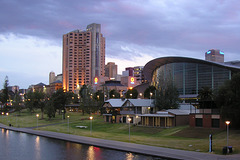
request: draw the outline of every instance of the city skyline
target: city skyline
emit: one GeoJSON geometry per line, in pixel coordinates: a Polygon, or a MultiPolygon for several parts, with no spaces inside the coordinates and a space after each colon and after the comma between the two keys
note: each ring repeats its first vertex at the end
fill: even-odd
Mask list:
{"type": "Polygon", "coordinates": [[[93,23],[98,23],[102,25],[102,32],[106,39],[106,62],[114,62],[118,67],[118,74],[126,67],[143,66],[149,61],[155,58],[170,56],[180,56],[204,59],[204,54],[210,49],[219,49],[225,53],[225,61],[236,60],[240,60],[239,48],[238,45],[240,41],[240,2],[236,0],[228,0],[230,1],[219,0],[209,1],[205,0],[190,2],[186,0],[174,1],[114,1],[104,0],[91,2],[71,0],[66,2],[54,1],[37,1],[33,3],[26,1],[1,1],[0,20],[1,20],[0,33],[0,53],[1,57],[0,78],[0,88],[2,88],[5,76],[8,76],[10,85],[18,85],[22,88],[28,88],[29,85],[41,82],[48,84],[48,75],[52,70],[57,74],[62,73],[62,35],[77,29],[85,30],[86,25],[93,23]]]}

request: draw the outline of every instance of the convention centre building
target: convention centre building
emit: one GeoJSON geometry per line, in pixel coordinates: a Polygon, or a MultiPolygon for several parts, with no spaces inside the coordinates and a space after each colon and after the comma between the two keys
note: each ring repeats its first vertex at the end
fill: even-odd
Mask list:
{"type": "Polygon", "coordinates": [[[154,85],[156,87],[163,85],[165,85],[167,81],[172,81],[177,88],[181,98],[196,98],[200,89],[203,87],[209,87],[213,89],[213,90],[217,90],[226,80],[230,80],[233,74],[240,71],[240,66],[234,65],[232,63],[216,62],[186,57],[165,57],[161,58],[157,58],[152,60],[145,65],[143,72],[145,77],[150,83],[150,85],[154,85]]]}

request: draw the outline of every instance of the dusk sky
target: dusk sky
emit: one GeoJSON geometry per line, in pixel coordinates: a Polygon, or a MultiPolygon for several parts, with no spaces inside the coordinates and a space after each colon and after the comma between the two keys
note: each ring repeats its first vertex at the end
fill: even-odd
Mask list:
{"type": "Polygon", "coordinates": [[[88,24],[95,23],[101,24],[103,34],[106,39],[106,62],[115,62],[118,66],[118,72],[121,73],[126,67],[143,66],[149,61],[156,58],[168,56],[180,56],[204,59],[204,53],[212,48],[219,49],[225,53],[225,61],[240,60],[240,0],[145,0],[59,0],[0,0],[0,88],[3,87],[5,76],[9,77],[9,85],[17,85],[21,88],[28,88],[29,85],[42,82],[48,85],[49,72],[53,71],[57,74],[62,74],[62,35],[77,29],[85,30],[88,24]]]}

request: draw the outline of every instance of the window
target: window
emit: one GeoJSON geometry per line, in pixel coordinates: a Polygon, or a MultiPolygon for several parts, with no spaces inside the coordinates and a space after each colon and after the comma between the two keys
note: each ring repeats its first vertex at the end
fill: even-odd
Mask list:
{"type": "Polygon", "coordinates": [[[220,120],[218,119],[212,119],[212,127],[215,128],[219,128],[220,126],[220,120]]]}
{"type": "Polygon", "coordinates": [[[195,126],[198,127],[202,127],[203,125],[203,119],[201,118],[196,118],[195,121],[195,126]]]}

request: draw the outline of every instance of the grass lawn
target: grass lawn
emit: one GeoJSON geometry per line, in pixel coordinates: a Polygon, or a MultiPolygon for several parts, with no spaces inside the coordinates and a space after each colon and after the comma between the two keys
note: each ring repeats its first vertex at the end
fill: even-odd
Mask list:
{"type": "MultiPolygon", "coordinates": [[[[226,145],[226,130],[216,129],[192,128],[185,126],[169,128],[157,128],[138,126],[131,125],[130,130],[130,142],[135,143],[162,147],[171,148],[194,151],[208,152],[209,144],[209,134],[213,134],[213,149],[214,153],[218,154],[222,154],[222,147],[226,145]]],[[[61,115],[56,114],[56,117],[50,120],[44,115],[45,119],[40,119],[41,115],[38,119],[39,130],[46,130],[56,132],[60,132],[70,134],[85,136],[90,136],[90,126],[91,122],[89,119],[89,115],[82,116],[82,113],[69,112],[65,115],[69,117],[69,133],[68,129],[67,117],[64,121],[61,115]],[[78,128],[75,126],[87,126],[87,128],[83,129],[78,128]],[[57,124],[43,127],[39,127],[42,125],[46,125],[48,124],[57,124]]],[[[92,122],[92,137],[120,141],[129,142],[129,124],[116,124],[108,123],[104,122],[103,117],[98,115],[94,115],[92,122]]],[[[8,125],[10,122],[15,127],[33,127],[37,125],[37,120],[36,113],[32,114],[28,113],[27,111],[23,111],[20,116],[15,113],[11,114],[8,116],[2,116],[0,119],[0,123],[8,125]]],[[[230,130],[229,139],[229,145],[234,147],[233,153],[240,153],[240,130],[230,130]]]]}

